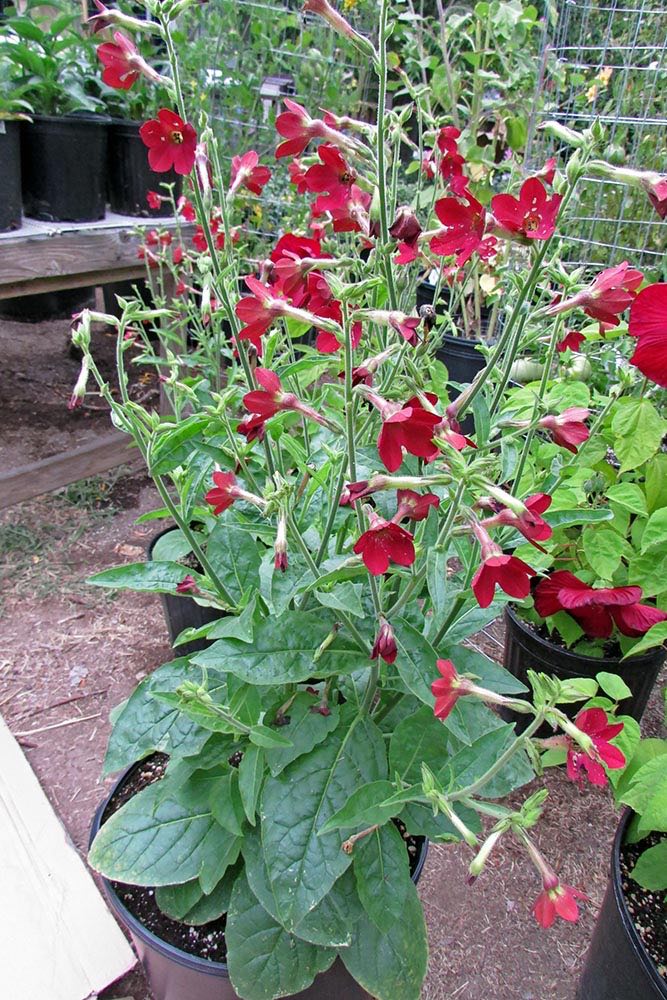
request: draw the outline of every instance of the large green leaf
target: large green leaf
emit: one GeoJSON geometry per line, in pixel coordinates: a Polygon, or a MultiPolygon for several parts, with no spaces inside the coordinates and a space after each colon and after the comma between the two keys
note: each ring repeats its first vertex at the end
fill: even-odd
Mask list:
{"type": "Polygon", "coordinates": [[[667,429],[667,422],[661,417],[651,401],[645,397],[618,399],[612,424],[614,438],[614,450],[621,464],[620,473],[634,469],[641,465],[655,454],[667,429]]]}
{"type": "MultiPolygon", "coordinates": [[[[186,658],[179,658],[160,667],[140,682],[114,719],[104,764],[104,772],[108,774],[117,771],[158,750],[173,756],[184,756],[196,753],[203,747],[208,738],[208,732],[186,716],[177,708],[153,697],[156,692],[174,691],[186,681],[202,682],[202,669],[192,665],[186,658]]],[[[216,676],[209,676],[209,690],[213,697],[225,690],[225,680],[216,676]]]]}
{"type": "Polygon", "coordinates": [[[389,752],[390,775],[398,774],[406,784],[420,783],[422,775],[421,764],[425,763],[434,773],[438,771],[454,750],[459,749],[461,745],[435,717],[432,710],[425,706],[398,724],[391,738],[389,752]]]}
{"type": "Polygon", "coordinates": [[[337,705],[332,705],[328,717],[316,710],[320,701],[319,697],[304,691],[297,694],[286,713],[290,723],[279,730],[291,741],[291,747],[276,750],[269,755],[268,764],[271,772],[274,776],[278,774],[293,760],[310,751],[337,727],[339,719],[339,709],[337,705]]]}
{"type": "MultiPolygon", "coordinates": [[[[300,938],[313,944],[328,947],[345,947],[351,942],[354,923],[362,911],[352,871],[349,867],[336,882],[326,896],[304,917],[295,930],[300,938]]],[[[280,923],[280,916],[266,866],[259,830],[254,830],[244,838],[243,851],[249,885],[257,898],[273,919],[280,923]]]]}
{"type": "Polygon", "coordinates": [[[373,825],[385,823],[400,812],[401,806],[394,803],[385,804],[387,800],[393,795],[396,789],[392,782],[383,779],[363,785],[352,793],[342,808],[335,813],[322,828],[319,835],[322,836],[333,830],[351,831],[358,828],[367,828],[373,825]]]}
{"type": "Polygon", "coordinates": [[[181,885],[158,887],[155,891],[156,903],[163,912],[172,919],[180,921],[191,926],[199,926],[217,919],[228,911],[233,884],[241,871],[242,861],[228,868],[222,878],[209,894],[204,894],[198,879],[181,885]]]}
{"type": "Polygon", "coordinates": [[[177,885],[200,877],[203,891],[211,891],[222,877],[227,867],[235,862],[240,849],[240,838],[233,837],[217,823],[209,805],[210,782],[193,779],[170,792],[166,777],[136,794],[104,823],[94,841],[89,856],[90,865],[108,878],[139,885],[156,886],[177,885]]]}
{"type": "Polygon", "coordinates": [[[208,539],[206,554],[210,563],[220,573],[223,584],[232,598],[239,602],[245,593],[259,586],[259,573],[263,549],[251,532],[241,528],[233,522],[224,519],[224,515],[217,522],[208,539]]]}
{"type": "Polygon", "coordinates": [[[173,562],[160,562],[152,559],[150,562],[126,564],[105,570],[89,578],[86,583],[98,586],[156,593],[171,593],[175,592],[176,587],[184,578],[187,573],[197,578],[198,574],[191,570],[187,570],[182,564],[173,562]]]}
{"type": "Polygon", "coordinates": [[[356,925],[351,945],[340,951],[340,957],[351,974],[371,995],[380,1000],[420,1000],[422,983],[426,972],[428,957],[427,937],[422,906],[413,885],[405,895],[401,917],[393,922],[387,931],[381,931],[367,914],[363,914],[356,925]]]}
{"type": "Polygon", "coordinates": [[[628,790],[621,795],[621,801],[640,815],[638,831],[642,836],[652,831],[667,832],[667,756],[659,754],[640,768],[636,773],[628,790]]]}
{"type": "Polygon", "coordinates": [[[655,891],[667,889],[667,840],[662,840],[661,842],[645,850],[640,856],[630,875],[640,885],[649,890],[655,891]]]}
{"type": "MultiPolygon", "coordinates": [[[[468,786],[482,777],[516,738],[513,726],[500,723],[499,727],[486,733],[469,746],[464,746],[445,763],[438,775],[440,781],[447,788],[452,784],[454,789],[461,789],[468,786]]],[[[480,789],[480,794],[487,798],[500,798],[532,780],[534,772],[524,751],[519,749],[509,760],[505,766],[480,789]]]]}
{"type": "Polygon", "coordinates": [[[317,834],[330,817],[340,808],[359,785],[386,777],[386,756],[381,733],[369,719],[358,717],[351,722],[346,711],[337,730],[307,755],[298,758],[276,777],[269,777],[264,786],[261,803],[262,842],[269,877],[282,923],[293,930],[327,893],[351,862],[351,856],[342,851],[342,836],[335,832],[321,837],[317,834]]]}
{"type": "Polygon", "coordinates": [[[157,439],[151,448],[149,456],[149,464],[152,475],[160,476],[165,475],[186,461],[195,449],[195,444],[193,439],[200,435],[209,422],[208,416],[200,414],[195,414],[179,422],[176,426],[159,427],[157,439]]]}
{"type": "Polygon", "coordinates": [[[249,821],[254,827],[257,807],[266,769],[265,754],[258,746],[250,746],[244,753],[239,766],[239,790],[244,810],[249,821]]]}
{"type": "Polygon", "coordinates": [[[381,932],[390,932],[394,923],[404,920],[404,909],[408,895],[414,893],[415,889],[410,877],[408,853],[406,844],[393,822],[388,822],[357,843],[354,848],[354,873],[361,902],[367,914],[381,932]]]}
{"type": "Polygon", "coordinates": [[[654,511],[649,518],[642,536],[641,543],[641,552],[644,553],[663,546],[667,535],[667,506],[654,511]]]}
{"type": "Polygon", "coordinates": [[[436,663],[438,654],[425,637],[413,626],[402,618],[393,623],[396,642],[398,652],[395,667],[407,688],[421,701],[432,708],[434,704],[434,697],[431,692],[431,683],[438,677],[436,663]]]}
{"type": "Polygon", "coordinates": [[[312,945],[287,932],[261,905],[249,887],[246,876],[243,872],[235,883],[230,902],[225,933],[228,950],[227,962],[231,981],[240,997],[255,1000],[270,1000],[295,994],[309,986],[317,974],[328,968],[335,958],[335,951],[312,945]]]}
{"type": "Polygon", "coordinates": [[[309,612],[288,611],[278,619],[267,618],[255,624],[253,646],[230,637],[216,641],[212,646],[193,657],[194,662],[202,666],[222,669],[236,675],[248,683],[258,685],[270,685],[302,682],[314,676],[325,677],[335,673],[348,673],[363,665],[368,666],[367,654],[360,651],[355,643],[344,634],[339,635],[316,662],[315,654],[332,629],[333,616],[320,610],[309,612]]]}

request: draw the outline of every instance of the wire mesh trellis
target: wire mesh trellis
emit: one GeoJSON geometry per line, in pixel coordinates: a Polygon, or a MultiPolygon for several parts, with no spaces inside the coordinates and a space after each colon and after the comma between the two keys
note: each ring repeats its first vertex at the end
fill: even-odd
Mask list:
{"type": "MultiPolygon", "coordinates": [[[[605,158],[614,163],[664,172],[667,158],[667,4],[662,0],[557,0],[557,23],[546,27],[543,45],[543,68],[533,125],[553,118],[574,129],[585,129],[598,118],[606,130],[605,158]]],[[[644,192],[609,180],[587,179],[580,192],[569,227],[570,257],[576,263],[605,266],[627,258],[654,274],[664,274],[667,227],[652,207],[644,192]]],[[[533,127],[529,159],[534,164],[553,150],[554,144],[533,127]]]]}

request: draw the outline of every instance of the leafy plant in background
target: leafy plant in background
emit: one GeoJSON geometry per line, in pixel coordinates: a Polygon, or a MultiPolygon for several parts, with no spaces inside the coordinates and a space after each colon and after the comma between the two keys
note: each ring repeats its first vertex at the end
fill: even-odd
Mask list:
{"type": "MultiPolygon", "coordinates": [[[[189,121],[171,25],[185,5],[174,0],[149,0],[150,26],[165,43],[176,89],[176,111],[165,108],[141,129],[154,168],[192,174],[191,198],[178,210],[197,221],[192,242],[170,243],[157,229],[144,250],[178,279],[177,304],[127,302],[120,319],[84,312],[73,336],[84,357],[72,404],[84,397],[90,376],[109,404],[115,425],[132,436],[153,478],[163,506],[143,520],[171,518],[177,527],[154,560],[110,569],[92,579],[97,586],[187,596],[220,612],[220,618],[178,639],[207,638],[208,649],[157,668],[116,713],[106,761],[110,773],[160,750],[169,756],[165,777],[140,791],[105,821],[91,849],[91,864],[112,880],[156,887],[158,906],[179,920],[201,904],[209,917],[225,913],[229,971],[236,991],[250,1000],[299,992],[339,956],[351,974],[379,1000],[417,1000],[426,967],[426,932],[397,819],[411,836],[464,841],[473,851],[469,874],[478,878],[499,838],[514,835],[537,869],[542,886],[533,911],[541,925],[577,918],[578,891],[562,883],[539,851],[533,833],[546,796],[540,791],[514,809],[498,801],[541,770],[544,745],[534,736],[545,720],[554,727],[571,776],[600,785],[624,764],[633,728],[608,716],[618,695],[608,678],[599,679],[604,694],[577,680],[565,683],[532,673],[530,701],[518,681],[464,641],[496,615],[506,598],[526,598],[537,569],[500,545],[508,528],[538,545],[563,525],[596,525],[602,518],[579,494],[554,497],[537,492],[533,446],[550,438],[561,457],[587,439],[589,412],[573,414],[551,373],[564,322],[553,302],[556,284],[563,303],[583,290],[561,265],[558,235],[577,185],[604,138],[598,127],[586,133],[564,169],[494,197],[490,212],[473,196],[456,138],[445,124],[435,138],[431,210],[419,216],[397,202],[401,147],[410,145],[404,111],[386,111],[390,6],[380,5],[377,48],[323,0],[307,2],[377,73],[378,122],[313,111],[290,99],[276,121],[278,148],[297,193],[311,195],[311,233],[287,232],[250,259],[239,217],[240,198],[261,196],[270,172],[254,149],[236,148],[227,172],[205,114],[189,121]],[[433,315],[401,308],[424,261],[465,274],[493,247],[512,243],[521,253],[498,271],[508,315],[484,369],[454,401],[443,365],[434,359],[433,315]],[[549,339],[543,373],[526,412],[505,410],[514,363],[538,332],[549,339]],[[138,345],[138,364],[157,365],[172,412],[161,416],[129,397],[126,365],[138,345]],[[90,324],[100,318],[117,329],[118,386],[115,394],[101,375],[90,347],[90,324]],[[531,720],[520,736],[489,707],[510,708],[531,720]],[[194,358],[184,349],[182,319],[199,313],[194,358]],[[149,344],[142,323],[156,323],[165,347],[161,359],[149,344]],[[585,706],[573,723],[559,707],[592,698],[585,706]],[[466,413],[474,416],[472,438],[459,425],[466,413]]],[[[662,385],[660,346],[642,357],[652,330],[645,317],[636,330],[639,369],[662,385]]]]}
{"type": "Polygon", "coordinates": [[[18,100],[27,102],[35,114],[66,114],[79,111],[98,112],[104,109],[97,73],[95,45],[81,33],[80,14],[72,12],[72,5],[58,0],[45,6],[37,0],[28,0],[21,14],[14,12],[3,21],[2,41],[0,41],[0,62],[5,80],[9,79],[11,92],[18,100]]]}

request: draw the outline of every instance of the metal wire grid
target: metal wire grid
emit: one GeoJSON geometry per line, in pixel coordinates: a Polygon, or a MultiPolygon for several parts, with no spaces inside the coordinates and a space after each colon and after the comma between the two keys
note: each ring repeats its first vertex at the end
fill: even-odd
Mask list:
{"type": "MultiPolygon", "coordinates": [[[[665,0],[644,0],[631,4],[605,0],[558,0],[556,28],[547,27],[543,41],[543,72],[536,105],[528,160],[535,165],[554,150],[555,145],[534,128],[540,121],[552,118],[578,130],[589,127],[597,118],[605,127],[607,135],[606,157],[613,162],[664,172],[667,161],[667,7],[665,0]]],[[[607,180],[587,180],[568,224],[571,260],[579,264],[607,266],[627,257],[640,266],[660,272],[664,269],[667,229],[642,191],[607,180]]]]}

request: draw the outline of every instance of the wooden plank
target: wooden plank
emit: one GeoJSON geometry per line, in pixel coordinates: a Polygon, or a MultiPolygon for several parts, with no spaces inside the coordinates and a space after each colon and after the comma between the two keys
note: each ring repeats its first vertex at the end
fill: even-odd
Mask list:
{"type": "Polygon", "coordinates": [[[128,435],[115,431],[78,448],[0,474],[0,510],[19,502],[63,487],[84,478],[104,472],[123,464],[138,465],[142,459],[136,449],[131,449],[128,435]]]}
{"type": "Polygon", "coordinates": [[[68,838],[28,762],[0,716],[0,856],[3,860],[2,903],[0,910],[0,939],[2,943],[2,995],[11,1000],[82,1000],[100,991],[131,969],[136,962],[135,956],[107,907],[92,878],[68,838]]]}
{"type": "Polygon", "coordinates": [[[119,266],[107,267],[99,271],[87,271],[76,275],[72,274],[8,283],[0,286],[0,300],[21,296],[66,289],[102,285],[113,282],[145,278],[146,274],[144,263],[138,261],[132,266],[119,266]]]}

